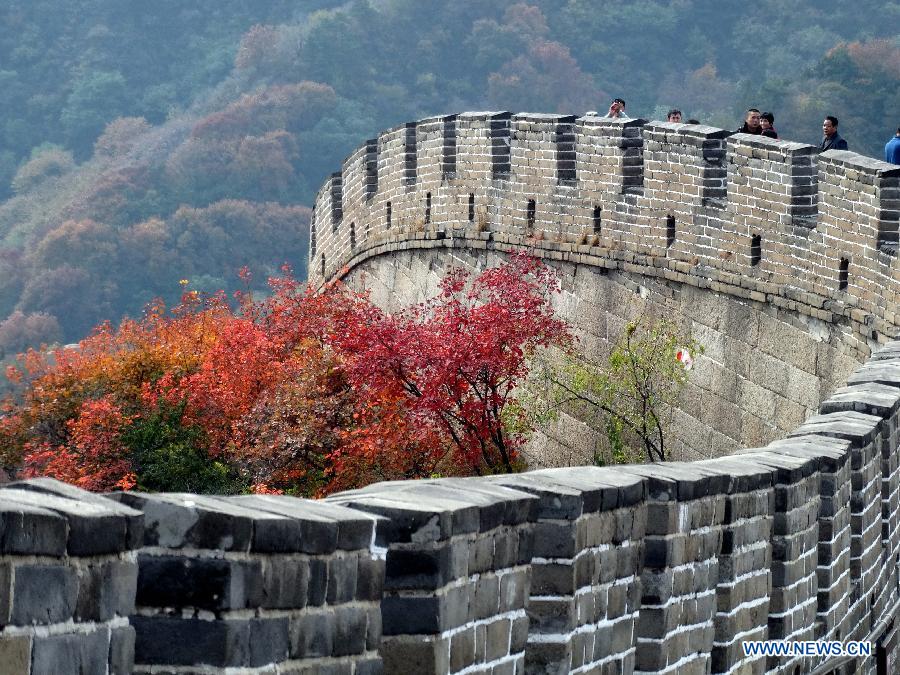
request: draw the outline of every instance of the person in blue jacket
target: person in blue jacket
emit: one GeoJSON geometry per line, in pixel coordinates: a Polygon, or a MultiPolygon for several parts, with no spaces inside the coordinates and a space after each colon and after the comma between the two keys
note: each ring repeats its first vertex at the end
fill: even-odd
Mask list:
{"type": "Polygon", "coordinates": [[[900,165],[900,128],[898,128],[895,136],[891,138],[885,146],[885,161],[892,164],[900,165]]]}

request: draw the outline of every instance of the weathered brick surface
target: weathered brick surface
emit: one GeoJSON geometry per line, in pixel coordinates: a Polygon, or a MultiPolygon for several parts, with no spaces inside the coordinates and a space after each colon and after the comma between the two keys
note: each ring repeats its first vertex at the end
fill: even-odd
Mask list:
{"type": "Polygon", "coordinates": [[[530,564],[534,555],[534,520],[539,499],[528,492],[477,479],[447,479],[385,483],[329,497],[328,503],[340,504],[381,516],[375,545],[386,548],[384,594],[381,601],[382,639],[380,652],[387,673],[426,672],[443,673],[518,670],[524,668],[528,617],[526,610],[532,581],[530,564]]]}
{"type": "Polygon", "coordinates": [[[0,672],[16,675],[103,673],[132,673],[134,635],[129,625],[129,616],[133,613],[138,569],[135,550],[142,536],[143,520],[141,513],[99,496],[46,478],[9,484],[0,490],[0,672]]]}
{"type": "Polygon", "coordinates": [[[156,672],[163,666],[181,669],[204,666],[206,673],[238,668],[244,673],[270,673],[275,665],[287,672],[342,670],[380,671],[381,616],[379,610],[385,563],[373,546],[375,522],[373,516],[332,504],[272,495],[214,497],[180,494],[117,493],[114,497],[145,513],[144,547],[139,556],[135,616],[135,672],[156,672]]]}
{"type": "Polygon", "coordinates": [[[496,482],[540,497],[534,532],[531,591],[526,610],[530,624],[525,655],[526,673],[592,671],[602,668],[629,670],[636,654],[634,639],[640,592],[640,573],[643,556],[642,542],[646,524],[646,480],[595,466],[536,471],[526,474],[496,477],[496,482]]]}
{"type": "Polygon", "coordinates": [[[717,602],[716,593],[719,577],[718,553],[722,548],[728,475],[691,464],[662,463],[650,465],[631,465],[618,470],[647,478],[648,484],[647,529],[644,541],[644,561],[641,579],[643,589],[637,622],[636,672],[709,672],[715,631],[714,622],[717,602]]]}

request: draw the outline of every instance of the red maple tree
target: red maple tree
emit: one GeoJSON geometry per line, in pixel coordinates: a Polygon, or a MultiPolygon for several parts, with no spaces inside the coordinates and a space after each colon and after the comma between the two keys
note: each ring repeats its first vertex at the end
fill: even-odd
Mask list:
{"type": "Polygon", "coordinates": [[[516,469],[522,435],[509,433],[512,421],[514,392],[527,373],[528,357],[541,347],[567,345],[571,339],[566,324],[555,316],[547,297],[560,289],[554,273],[536,260],[518,256],[503,266],[487,269],[472,281],[462,270],[451,271],[441,282],[440,293],[433,299],[391,316],[369,305],[350,315],[333,341],[345,355],[348,378],[364,401],[379,401],[386,391],[402,400],[416,428],[448,441],[454,464],[468,473],[479,474],[516,469]]]}

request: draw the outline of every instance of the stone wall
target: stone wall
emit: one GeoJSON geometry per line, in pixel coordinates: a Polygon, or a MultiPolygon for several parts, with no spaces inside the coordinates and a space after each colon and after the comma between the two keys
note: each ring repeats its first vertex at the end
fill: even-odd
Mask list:
{"type": "Polygon", "coordinates": [[[865,640],[889,648],[887,627],[900,619],[898,488],[900,481],[900,343],[890,341],[785,439],[724,457],[683,463],[549,469],[502,476],[381,483],[316,501],[280,496],[215,497],[180,494],[117,493],[104,498],[45,478],[11,484],[0,491],[0,672],[16,675],[111,673],[227,674],[371,673],[803,673],[841,667],[847,672],[881,673],[875,656],[840,665],[822,658],[745,656],[745,640],[865,640]]]}
{"type": "MultiPolygon", "coordinates": [[[[579,341],[578,349],[587,358],[600,360],[623,333],[626,322],[642,315],[669,318],[706,348],[697,358],[668,430],[667,442],[672,460],[694,460],[730,453],[742,447],[758,447],[783,437],[817,411],[820,402],[844,383],[859,361],[850,352],[853,339],[842,323],[830,323],[766,303],[711,291],[698,285],[700,277],[685,275],[685,281],[670,280],[658,275],[602,267],[604,259],[585,256],[588,264],[553,259],[544,249],[538,253],[559,273],[563,293],[553,298],[555,313],[571,325],[579,341]]],[[[458,237],[417,241],[418,249],[393,251],[388,255],[374,255],[356,264],[345,280],[353,286],[366,289],[375,303],[391,312],[409,301],[432,296],[446,271],[455,266],[475,271],[502,263],[511,247],[499,244],[492,250],[477,250],[478,238],[458,237]]],[[[531,468],[587,464],[605,445],[600,421],[564,415],[526,447],[525,454],[531,468]]]]}
{"type": "Polygon", "coordinates": [[[363,674],[380,672],[381,615],[379,607],[384,564],[373,552],[374,520],[365,514],[308,500],[266,495],[219,497],[173,494],[118,493],[115,498],[143,512],[145,524],[143,546],[138,557],[139,570],[135,611],[130,620],[136,631],[135,673],[196,672],[202,666],[215,672],[238,668],[244,674],[280,672],[351,672],[363,674]]]}
{"type": "Polygon", "coordinates": [[[138,572],[136,553],[143,536],[143,514],[104,498],[49,479],[38,479],[5,486],[0,492],[0,671],[6,675],[84,674],[103,673],[125,675],[132,672],[135,634],[128,618],[134,613],[138,572]]]}
{"type": "MultiPolygon", "coordinates": [[[[334,227],[319,233],[309,275],[314,284],[338,278],[371,291],[376,302],[390,310],[433,294],[447,268],[462,265],[474,270],[500,263],[508,253],[525,250],[558,268],[565,288],[556,310],[574,326],[586,358],[601,358],[624,324],[640,312],[673,318],[707,348],[675,413],[673,459],[696,459],[765,444],[783,436],[816,411],[817,407],[878,344],[899,335],[896,308],[900,290],[900,267],[896,255],[900,210],[900,168],[844,151],[819,152],[814,146],[730,132],[708,126],[528,113],[476,112],[427,119],[388,130],[349,157],[340,176],[328,180],[316,199],[316,223],[325,217],[334,227]],[[371,190],[335,191],[335,180],[344,186],[366,184],[371,190]]],[[[602,440],[591,420],[565,417],[532,447],[529,458],[534,467],[588,462],[602,440]]]]}
{"type": "Polygon", "coordinates": [[[514,673],[523,669],[529,622],[526,612],[533,549],[535,499],[526,493],[474,479],[441,480],[375,484],[364,489],[336,495],[326,500],[381,516],[375,545],[385,550],[384,591],[381,601],[382,640],[380,650],[386,672],[432,674],[481,672],[514,673]]]}

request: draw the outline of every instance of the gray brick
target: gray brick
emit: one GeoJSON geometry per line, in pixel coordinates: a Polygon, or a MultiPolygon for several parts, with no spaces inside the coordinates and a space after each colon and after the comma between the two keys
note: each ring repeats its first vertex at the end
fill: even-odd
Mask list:
{"type": "Polygon", "coordinates": [[[339,556],[331,558],[328,562],[328,574],[326,600],[330,604],[335,604],[352,601],[355,597],[357,589],[357,571],[358,561],[356,555],[350,556],[339,556]]]}
{"type": "Polygon", "coordinates": [[[4,499],[2,490],[0,493],[0,553],[17,554],[41,554],[57,556],[61,555],[66,551],[67,523],[62,516],[47,509],[11,502],[4,499]]]}
{"type": "Polygon", "coordinates": [[[425,640],[407,637],[393,637],[385,640],[381,652],[384,663],[384,672],[389,673],[416,673],[420,675],[443,675],[448,672],[449,664],[449,649],[448,640],[444,639],[436,640],[429,639],[425,640]]]}
{"type": "Polygon", "coordinates": [[[293,617],[290,623],[290,653],[293,658],[327,657],[332,655],[334,647],[335,621],[337,616],[331,610],[313,612],[293,617]]]}
{"type": "Polygon", "coordinates": [[[126,549],[140,548],[143,537],[143,515],[139,512],[116,504],[114,500],[105,497],[51,478],[38,477],[11,483],[7,487],[15,489],[26,490],[63,497],[76,501],[95,504],[105,509],[112,509],[124,519],[127,528],[126,539],[126,549]]]}
{"type": "MultiPolygon", "coordinates": [[[[0,502],[11,508],[13,504],[55,512],[68,522],[67,552],[71,555],[80,556],[120,552],[131,548],[133,533],[138,526],[140,514],[113,501],[104,499],[75,500],[47,493],[24,489],[8,488],[0,490],[0,502]]],[[[28,522],[35,522],[34,516],[29,516],[28,522]]]]}
{"type": "Polygon", "coordinates": [[[32,657],[32,674],[51,673],[55,675],[82,675],[86,673],[104,673],[107,669],[110,640],[109,629],[99,626],[96,630],[86,634],[69,634],[46,636],[38,636],[34,638],[32,657]]]}
{"type": "Polygon", "coordinates": [[[131,626],[117,628],[111,631],[109,654],[109,671],[110,675],[131,675],[134,665],[135,629],[131,626]]]}
{"type": "MultiPolygon", "coordinates": [[[[309,586],[309,564],[306,559],[271,557],[266,557],[260,561],[262,578],[261,585],[261,598],[253,597],[253,602],[257,602],[263,607],[271,609],[281,609],[304,608],[307,603],[307,594],[309,586]]],[[[251,573],[256,574],[259,568],[252,568],[251,573]]]]}
{"type": "Polygon", "coordinates": [[[16,567],[14,574],[13,604],[11,610],[11,623],[17,625],[27,625],[32,623],[47,624],[62,622],[72,618],[75,610],[78,591],[78,582],[74,568],[62,565],[21,565],[16,567]]]}
{"type": "Polygon", "coordinates": [[[249,654],[246,661],[247,665],[257,667],[286,660],[290,652],[289,617],[268,617],[249,620],[249,654]]]}
{"type": "Polygon", "coordinates": [[[364,652],[366,647],[366,637],[367,613],[365,609],[357,606],[347,606],[334,608],[335,618],[334,626],[335,634],[333,651],[335,656],[343,656],[351,654],[358,654],[364,652]]]}
{"type": "Polygon", "coordinates": [[[137,588],[137,604],[146,607],[194,607],[213,610],[255,607],[262,604],[262,577],[261,562],[227,560],[220,558],[200,558],[147,555],[141,554],[139,558],[139,570],[137,588]]]}
{"type": "Polygon", "coordinates": [[[135,663],[145,665],[174,665],[199,663],[219,667],[233,667],[249,665],[250,645],[250,629],[248,620],[211,621],[196,619],[185,619],[163,616],[149,616],[135,615],[130,620],[136,631],[135,652],[135,663]]]}
{"type": "Polygon", "coordinates": [[[129,561],[116,560],[79,565],[78,576],[78,591],[76,617],[82,620],[106,621],[118,615],[126,617],[134,612],[137,585],[138,565],[129,561]]]}

